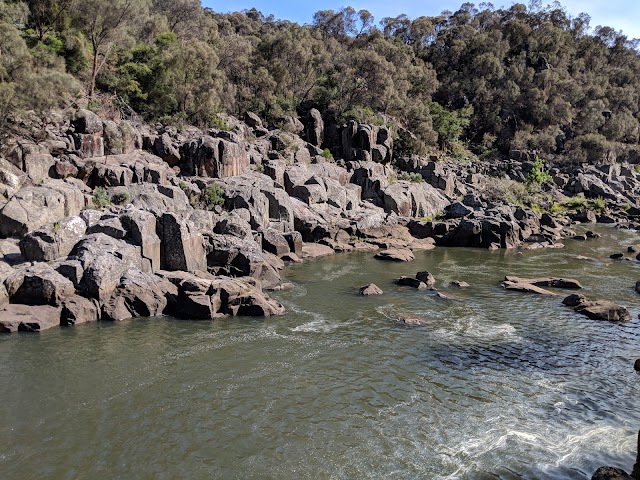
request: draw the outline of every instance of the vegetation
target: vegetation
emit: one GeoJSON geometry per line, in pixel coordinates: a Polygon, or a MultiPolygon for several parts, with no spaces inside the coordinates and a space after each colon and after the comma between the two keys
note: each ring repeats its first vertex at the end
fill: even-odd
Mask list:
{"type": "Polygon", "coordinates": [[[202,198],[204,203],[204,207],[208,210],[212,210],[216,206],[220,206],[224,204],[225,199],[224,194],[224,190],[220,186],[215,184],[211,184],[203,190],[202,194],[202,198]]]}
{"type": "Polygon", "coordinates": [[[101,209],[110,204],[111,201],[107,192],[103,187],[96,187],[93,192],[92,198],[93,202],[96,209],[101,209]]]}
{"type": "Polygon", "coordinates": [[[469,151],[481,156],[523,149],[564,156],[573,161],[601,161],[619,146],[638,144],[640,136],[640,59],[637,42],[608,26],[591,27],[586,13],[573,17],[557,2],[545,7],[540,0],[495,9],[490,3],[465,3],[456,11],[412,19],[404,15],[376,20],[368,11],[346,8],[316,12],[312,25],[299,25],[265,16],[257,10],[223,14],[202,7],[199,0],[0,0],[0,123],[25,110],[40,112],[75,101],[84,89],[92,99],[90,106],[100,108],[94,97],[100,92],[114,93],[147,120],[228,129],[223,114],[239,115],[252,110],[272,122],[283,115],[304,114],[311,106],[319,109],[328,121],[354,121],[391,124],[398,133],[397,146],[402,154],[423,153],[439,149],[456,158],[470,158],[469,151]]]}
{"type": "Polygon", "coordinates": [[[400,180],[408,181],[416,183],[420,183],[424,180],[421,174],[413,172],[402,172],[398,178],[400,180]]]}
{"type": "Polygon", "coordinates": [[[552,183],[553,179],[549,173],[544,169],[544,162],[540,157],[536,157],[532,169],[527,176],[525,182],[528,187],[533,190],[537,190],[542,186],[547,183],[552,183]]]}

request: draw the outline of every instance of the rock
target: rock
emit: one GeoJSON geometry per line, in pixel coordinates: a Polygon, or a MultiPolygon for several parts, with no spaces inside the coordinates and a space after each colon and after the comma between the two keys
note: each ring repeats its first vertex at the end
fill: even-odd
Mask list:
{"type": "Polygon", "coordinates": [[[407,262],[416,259],[410,249],[398,249],[392,248],[380,252],[375,255],[376,259],[388,261],[398,261],[407,262]]]}
{"type": "Polygon", "coordinates": [[[102,304],[102,320],[119,321],[130,318],[161,316],[170,302],[174,303],[178,296],[178,288],[165,278],[132,270],[128,270],[122,277],[118,286],[107,300],[102,304]]]}
{"type": "Polygon", "coordinates": [[[396,320],[396,324],[397,323],[404,326],[413,327],[420,327],[427,326],[428,322],[425,320],[415,317],[400,317],[396,320]]]}
{"type": "Polygon", "coordinates": [[[586,241],[588,237],[586,236],[588,235],[575,235],[572,237],[570,237],[574,240],[582,241],[586,241]]]}
{"type": "Polygon", "coordinates": [[[564,305],[574,308],[575,311],[592,319],[602,320],[606,320],[614,322],[622,322],[631,320],[631,315],[626,308],[618,305],[610,301],[604,300],[591,300],[583,295],[574,294],[567,297],[562,301],[564,305]]]}
{"type": "Polygon", "coordinates": [[[70,217],[62,220],[42,229],[29,233],[22,238],[19,245],[22,254],[25,260],[33,262],[46,262],[68,256],[75,246],[84,236],[86,232],[86,223],[79,217],[70,217]]]}
{"type": "Polygon", "coordinates": [[[84,194],[81,190],[74,186],[61,180],[50,180],[42,185],[31,187],[25,187],[15,194],[0,211],[0,236],[4,237],[15,236],[22,236],[45,225],[51,225],[69,216],[78,215],[85,204],[84,194]]]}
{"type": "Polygon", "coordinates": [[[150,262],[152,271],[158,271],[161,267],[161,253],[162,247],[160,238],[157,234],[157,225],[156,218],[152,213],[139,210],[134,210],[126,213],[119,218],[127,232],[127,238],[137,245],[141,247],[141,256],[150,262]]]}
{"type": "Polygon", "coordinates": [[[359,294],[363,296],[382,295],[383,291],[376,285],[372,283],[367,285],[360,287],[359,292],[359,294]]]}
{"type": "Polygon", "coordinates": [[[65,299],[62,306],[62,310],[60,318],[60,326],[69,326],[98,321],[100,318],[99,307],[96,301],[84,298],[77,295],[74,295],[65,299]]]}
{"type": "Polygon", "coordinates": [[[451,285],[456,287],[459,288],[466,288],[470,287],[470,284],[466,283],[468,282],[460,281],[453,281],[452,280],[451,285]]]}
{"type": "Polygon", "coordinates": [[[534,285],[538,287],[549,287],[565,289],[581,289],[583,288],[579,281],[574,279],[550,277],[538,278],[521,278],[513,276],[506,276],[505,281],[516,283],[525,283],[534,285]]]}
{"type": "Polygon", "coordinates": [[[309,111],[305,129],[307,142],[319,148],[324,142],[324,122],[320,113],[317,109],[313,108],[309,111]]]}
{"type": "Polygon", "coordinates": [[[114,289],[119,285],[121,277],[129,270],[143,270],[143,264],[140,247],[122,240],[118,240],[101,233],[89,235],[74,248],[75,257],[81,262],[84,272],[80,284],[80,288],[86,295],[103,301],[109,298],[114,289]]]}
{"type": "Polygon", "coordinates": [[[298,257],[303,257],[303,244],[302,237],[300,233],[295,231],[285,232],[283,235],[287,241],[289,246],[290,252],[294,254],[298,257]]]}
{"type": "Polygon", "coordinates": [[[426,283],[422,281],[415,278],[407,277],[400,277],[396,282],[397,285],[402,286],[407,286],[421,290],[429,288],[426,283]]]}
{"type": "Polygon", "coordinates": [[[303,243],[302,250],[303,258],[316,258],[331,255],[335,253],[331,247],[317,243],[303,243]]]}
{"type": "Polygon", "coordinates": [[[75,288],[72,282],[61,275],[50,266],[44,263],[36,263],[25,268],[16,270],[11,275],[7,277],[4,283],[9,298],[12,303],[31,305],[43,305],[60,306],[63,299],[75,293],[75,288]]]}
{"type": "Polygon", "coordinates": [[[102,233],[116,239],[125,239],[127,236],[127,232],[118,216],[105,215],[97,222],[89,227],[86,231],[87,235],[93,234],[102,233]]]}
{"type": "Polygon", "coordinates": [[[640,358],[636,360],[634,364],[634,369],[636,372],[640,372],[640,358]]]}
{"type": "Polygon", "coordinates": [[[592,480],[635,480],[623,470],[619,468],[609,467],[601,467],[592,475],[592,480]]]}
{"type": "Polygon", "coordinates": [[[532,284],[526,283],[517,283],[508,281],[503,281],[502,286],[507,290],[517,291],[521,292],[538,294],[541,295],[554,296],[557,294],[550,291],[543,289],[532,284]]]}
{"type": "Polygon", "coordinates": [[[40,332],[60,325],[60,308],[46,305],[34,306],[11,304],[0,310],[0,333],[29,332],[40,332]]]}
{"type": "Polygon", "coordinates": [[[445,208],[444,211],[446,218],[450,218],[453,219],[465,217],[473,212],[473,210],[462,203],[457,201],[450,205],[445,208]]]}
{"type": "Polygon", "coordinates": [[[88,134],[101,133],[103,129],[102,121],[99,116],[89,110],[81,109],[76,112],[73,120],[73,124],[77,133],[88,134]]]}
{"type": "Polygon", "coordinates": [[[601,236],[601,234],[592,232],[593,231],[587,231],[585,234],[587,238],[594,239],[600,238],[601,236]]]}
{"type": "Polygon", "coordinates": [[[290,252],[290,248],[289,243],[282,233],[272,229],[268,229],[262,232],[262,249],[279,257],[280,257],[290,252]]]}
{"type": "Polygon", "coordinates": [[[434,286],[436,282],[436,280],[434,276],[430,273],[426,271],[421,271],[423,272],[418,272],[416,275],[416,279],[417,279],[423,282],[430,288],[434,286]]]}
{"type": "Polygon", "coordinates": [[[627,250],[629,253],[633,253],[637,254],[640,253],[640,245],[630,245],[627,250]]]}
{"type": "Polygon", "coordinates": [[[624,258],[624,254],[620,253],[613,253],[615,254],[611,254],[609,258],[611,259],[620,260],[624,258]]]}
{"type": "Polygon", "coordinates": [[[163,269],[168,270],[180,270],[189,272],[206,270],[207,264],[204,247],[204,240],[202,235],[196,231],[194,224],[183,219],[173,213],[166,213],[161,217],[159,237],[161,238],[161,264],[163,269]]]}
{"type": "Polygon", "coordinates": [[[223,178],[241,175],[249,171],[250,163],[250,159],[244,145],[232,142],[226,139],[203,136],[184,145],[182,154],[185,160],[182,167],[185,173],[203,177],[218,178],[223,178]]]}
{"type": "Polygon", "coordinates": [[[175,166],[179,164],[181,160],[180,153],[177,147],[173,143],[171,139],[167,133],[164,133],[156,138],[154,144],[154,152],[168,164],[171,166],[175,166]]]}
{"type": "Polygon", "coordinates": [[[258,115],[252,112],[246,112],[244,116],[244,121],[249,127],[254,128],[261,128],[264,126],[263,125],[262,121],[258,115]]]}
{"type": "Polygon", "coordinates": [[[174,315],[180,318],[195,320],[210,320],[224,316],[219,312],[222,306],[222,302],[220,296],[220,290],[213,287],[211,280],[194,277],[183,279],[178,285],[178,296],[175,307],[172,311],[174,315]]]}

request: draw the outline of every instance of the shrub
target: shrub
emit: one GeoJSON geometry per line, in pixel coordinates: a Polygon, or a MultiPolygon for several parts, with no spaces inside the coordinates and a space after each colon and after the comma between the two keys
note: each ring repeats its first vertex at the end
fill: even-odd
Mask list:
{"type": "Polygon", "coordinates": [[[106,191],[103,187],[96,187],[93,192],[92,198],[94,206],[98,209],[102,209],[103,208],[111,203],[108,195],[106,191]]]}
{"type": "Polygon", "coordinates": [[[553,179],[549,173],[544,169],[544,163],[542,159],[536,156],[532,169],[527,176],[525,182],[528,187],[533,188],[537,188],[541,187],[544,183],[552,183],[553,179]]]}
{"type": "Polygon", "coordinates": [[[334,158],[332,153],[331,152],[328,148],[325,148],[322,153],[322,156],[330,160],[334,158]]]}
{"type": "Polygon", "coordinates": [[[217,206],[223,205],[225,200],[224,195],[224,190],[220,186],[215,184],[211,184],[203,190],[203,198],[206,210],[210,210],[217,206]]]}
{"type": "Polygon", "coordinates": [[[600,212],[604,210],[606,206],[605,200],[601,197],[592,200],[592,204],[594,209],[600,212]]]}
{"type": "Polygon", "coordinates": [[[586,208],[587,204],[587,199],[583,196],[573,196],[563,204],[567,209],[572,210],[580,210],[586,208]]]}

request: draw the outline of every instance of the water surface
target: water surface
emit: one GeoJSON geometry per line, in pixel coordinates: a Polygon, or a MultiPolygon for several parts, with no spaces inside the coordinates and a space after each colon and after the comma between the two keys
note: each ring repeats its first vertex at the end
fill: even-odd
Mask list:
{"type": "Polygon", "coordinates": [[[640,297],[633,288],[640,277],[640,262],[609,261],[608,255],[639,241],[637,233],[602,228],[605,238],[584,243],[566,240],[566,249],[518,252],[448,249],[417,253],[415,262],[398,264],[380,263],[367,253],[334,256],[291,267],[285,273],[296,289],[276,295],[288,309],[287,316],[261,320],[241,318],[212,322],[188,322],[163,318],[94,325],[0,338],[0,474],[3,479],[350,478],[587,479],[600,465],[618,465],[630,470],[635,458],[636,433],[640,425],[640,378],[633,372],[633,361],[640,356],[640,297]],[[587,295],[619,301],[630,309],[635,319],[624,325],[589,320],[560,305],[563,296],[546,298],[501,290],[498,283],[506,273],[523,276],[560,275],[580,279],[587,295]],[[431,293],[393,285],[393,279],[421,270],[433,272],[440,290],[453,298],[445,301],[431,293]],[[428,327],[413,329],[397,326],[391,319],[403,314],[428,319],[428,327]],[[354,294],[357,287],[373,281],[385,291],[383,296],[362,298],[354,294]],[[448,286],[451,280],[466,280],[472,287],[462,290],[448,286]],[[598,260],[576,260],[576,255],[592,256],[598,260]]]}

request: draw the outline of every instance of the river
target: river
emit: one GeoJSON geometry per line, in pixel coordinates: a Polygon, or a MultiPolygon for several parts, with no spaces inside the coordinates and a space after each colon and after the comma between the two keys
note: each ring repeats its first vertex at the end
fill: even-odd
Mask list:
{"type": "Polygon", "coordinates": [[[610,261],[608,256],[638,242],[638,233],[600,227],[603,238],[586,242],[565,241],[566,248],[522,252],[440,248],[418,253],[411,263],[384,263],[373,259],[373,253],[342,254],[290,267],[284,273],[295,289],[274,295],[288,308],[285,317],[194,322],[160,318],[96,324],[35,334],[0,337],[0,477],[4,479],[188,479],[233,478],[316,479],[343,478],[588,479],[598,466],[611,465],[631,469],[635,459],[636,436],[640,423],[640,378],[633,370],[633,361],[640,356],[640,296],[633,289],[640,276],[640,262],[610,261]],[[524,276],[556,275],[575,278],[583,283],[585,295],[617,301],[629,308],[635,319],[623,326],[581,317],[560,303],[563,297],[541,297],[503,290],[499,285],[505,274],[524,276]],[[436,275],[437,288],[452,299],[392,284],[395,278],[425,269],[436,275]],[[402,328],[389,319],[401,315],[420,316],[430,323],[422,328],[402,328]],[[381,297],[357,297],[357,287],[373,281],[386,292],[381,297]],[[452,280],[468,281],[468,290],[448,286],[452,280]],[[575,259],[580,254],[597,260],[575,259]]]}

